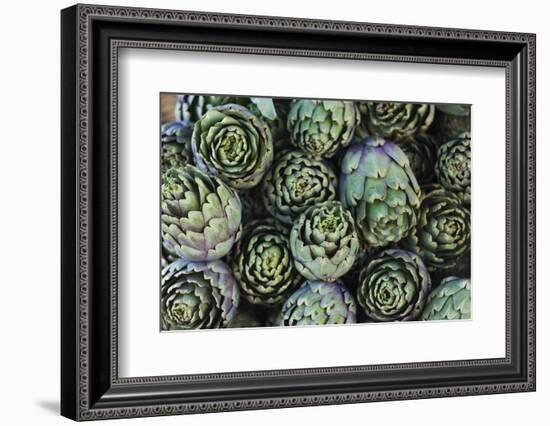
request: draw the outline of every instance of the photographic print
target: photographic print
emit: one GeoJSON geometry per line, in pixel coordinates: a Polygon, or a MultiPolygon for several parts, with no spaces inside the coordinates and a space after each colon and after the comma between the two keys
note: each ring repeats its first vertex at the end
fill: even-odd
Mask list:
{"type": "Polygon", "coordinates": [[[160,331],[279,326],[303,326],[405,321],[468,320],[471,314],[470,249],[471,160],[470,105],[415,103],[397,101],[279,98],[226,95],[161,93],[160,98],[160,238],[161,244],[160,331]]]}

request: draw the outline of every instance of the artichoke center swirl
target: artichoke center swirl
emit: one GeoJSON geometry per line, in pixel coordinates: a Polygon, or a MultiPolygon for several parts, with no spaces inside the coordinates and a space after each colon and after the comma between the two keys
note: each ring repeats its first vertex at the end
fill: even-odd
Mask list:
{"type": "Polygon", "coordinates": [[[171,312],[173,316],[178,322],[183,323],[187,323],[192,319],[193,313],[192,309],[188,305],[187,303],[177,302],[172,308],[171,312]]]}

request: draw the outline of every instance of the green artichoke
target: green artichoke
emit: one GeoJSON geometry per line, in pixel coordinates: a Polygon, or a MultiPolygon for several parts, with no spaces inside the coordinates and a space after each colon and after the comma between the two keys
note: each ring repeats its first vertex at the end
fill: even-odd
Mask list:
{"type": "Polygon", "coordinates": [[[423,188],[423,196],[416,225],[405,239],[400,242],[403,247],[420,255],[424,260],[431,271],[438,269],[454,268],[462,255],[469,249],[470,241],[470,213],[462,204],[458,196],[438,185],[429,185],[423,188]]]}
{"type": "Polygon", "coordinates": [[[359,240],[351,213],[344,208],[339,201],[330,201],[311,207],[302,214],[293,226],[290,235],[290,245],[296,268],[301,275],[310,280],[333,281],[347,273],[354,264],[360,245],[359,240]]]}
{"type": "Polygon", "coordinates": [[[435,172],[441,185],[450,191],[456,193],[465,204],[469,205],[471,200],[471,191],[470,187],[471,179],[471,163],[470,134],[467,132],[461,134],[455,139],[444,144],[439,147],[437,155],[437,161],[435,167],[435,172]]]}
{"type": "Polygon", "coordinates": [[[357,307],[354,298],[344,286],[339,282],[305,281],[286,301],[282,307],[281,324],[285,326],[314,325],[337,324],[350,324],[356,322],[357,307]]]}
{"type": "Polygon", "coordinates": [[[176,121],[163,124],[161,127],[161,141],[162,145],[161,164],[161,172],[164,173],[172,167],[181,167],[187,164],[193,164],[193,157],[191,147],[191,138],[193,127],[189,124],[182,122],[176,121]]]}
{"type": "Polygon", "coordinates": [[[339,184],[339,191],[340,199],[344,206],[350,210],[354,218],[356,226],[360,235],[370,247],[378,247],[397,242],[403,238],[416,223],[416,215],[420,202],[420,188],[412,171],[407,157],[403,151],[394,143],[379,137],[370,137],[360,144],[355,144],[348,148],[342,160],[339,184]]]}
{"type": "Polygon", "coordinates": [[[434,139],[430,136],[424,133],[420,133],[416,135],[405,139],[399,146],[407,156],[412,170],[419,184],[422,185],[432,182],[434,177],[434,165],[436,160],[438,147],[434,139]]]}
{"type": "Polygon", "coordinates": [[[456,138],[462,133],[470,131],[470,105],[448,104],[436,104],[436,111],[433,123],[429,130],[439,144],[441,144],[456,138]]]}
{"type": "Polygon", "coordinates": [[[330,158],[337,152],[339,148],[347,146],[352,140],[356,127],[360,122],[360,114],[354,103],[349,101],[331,101],[300,99],[292,102],[287,119],[287,126],[293,144],[312,156],[330,158]]]}
{"type": "Polygon", "coordinates": [[[218,259],[226,255],[239,237],[241,225],[241,203],[237,194],[216,177],[209,176],[193,166],[188,165],[177,169],[171,169],[164,175],[161,190],[161,226],[163,247],[170,255],[192,261],[204,261],[218,259]]]}
{"type": "Polygon", "coordinates": [[[327,201],[335,200],[337,192],[337,176],[325,160],[309,158],[302,150],[293,150],[286,152],[276,160],[273,166],[267,174],[262,184],[262,194],[265,206],[271,215],[286,224],[292,224],[297,217],[311,206],[327,201]]]}
{"type": "Polygon", "coordinates": [[[427,295],[431,288],[431,280],[428,271],[421,258],[414,253],[403,250],[390,249],[384,251],[370,261],[360,274],[357,292],[357,299],[368,317],[374,320],[383,322],[392,321],[406,321],[416,319],[421,313],[424,307],[427,295]]]}
{"type": "Polygon", "coordinates": [[[175,108],[175,117],[178,121],[195,123],[197,121],[209,110],[213,107],[233,102],[234,98],[229,96],[210,96],[188,95],[179,95],[176,97],[175,108]]]}
{"type": "Polygon", "coordinates": [[[239,284],[243,295],[251,304],[274,305],[283,302],[299,283],[301,279],[293,263],[289,242],[288,230],[284,226],[272,219],[249,222],[243,229],[242,237],[235,247],[232,263],[233,273],[239,284]]]}
{"type": "Polygon", "coordinates": [[[361,133],[386,138],[395,141],[399,141],[405,138],[410,137],[419,132],[425,132],[431,125],[434,117],[435,109],[434,104],[421,104],[386,102],[359,102],[359,109],[361,113],[362,126],[361,133]]]}
{"type": "Polygon", "coordinates": [[[234,103],[210,108],[195,124],[192,139],[192,148],[197,166],[202,170],[219,177],[227,184],[236,189],[248,189],[258,184],[271,165],[273,158],[273,146],[271,133],[267,124],[244,107],[234,103]]]}
{"type": "Polygon", "coordinates": [[[424,320],[450,320],[471,319],[471,305],[470,280],[451,276],[442,280],[439,286],[432,291],[429,296],[421,318],[424,320]]]}
{"type": "Polygon", "coordinates": [[[227,265],[220,260],[205,262],[190,262],[180,259],[167,267],[163,270],[161,287],[161,324],[163,330],[175,330],[204,329],[225,327],[236,316],[240,298],[238,286],[227,265]]]}

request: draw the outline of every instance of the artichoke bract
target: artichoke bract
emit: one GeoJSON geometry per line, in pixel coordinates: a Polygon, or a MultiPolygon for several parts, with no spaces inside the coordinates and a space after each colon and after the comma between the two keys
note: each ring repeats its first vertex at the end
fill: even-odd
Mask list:
{"type": "Polygon", "coordinates": [[[167,266],[163,271],[161,287],[161,325],[163,330],[207,329],[225,327],[236,316],[240,298],[237,284],[228,266],[220,260],[205,262],[188,262],[184,260],[178,260],[167,266]]]}
{"type": "Polygon", "coordinates": [[[432,291],[427,299],[427,303],[422,313],[422,320],[450,320],[471,319],[471,301],[470,280],[468,279],[451,276],[442,280],[439,286],[432,291]]]}
{"type": "Polygon", "coordinates": [[[176,120],[184,122],[189,122],[194,123],[200,119],[205,113],[213,107],[229,103],[233,101],[233,97],[227,96],[220,96],[212,95],[208,96],[196,95],[178,95],[176,98],[174,115],[176,120]]]}
{"type": "Polygon", "coordinates": [[[422,185],[433,182],[434,176],[434,166],[437,156],[437,151],[438,147],[436,141],[430,136],[424,133],[420,133],[416,135],[405,139],[399,145],[399,146],[407,156],[412,170],[419,184],[422,185]]]}
{"type": "Polygon", "coordinates": [[[241,225],[241,203],[237,194],[219,179],[208,175],[193,166],[188,165],[181,168],[173,168],[163,175],[163,181],[161,187],[161,227],[163,248],[172,256],[192,261],[203,261],[219,259],[227,254],[239,237],[241,225]]]}
{"type": "Polygon", "coordinates": [[[401,241],[401,245],[408,250],[413,251],[421,256],[430,270],[451,268],[455,266],[460,259],[469,249],[470,235],[470,213],[462,204],[458,196],[442,187],[434,184],[423,187],[423,196],[417,223],[406,238],[401,241]]]}
{"type": "Polygon", "coordinates": [[[262,195],[266,208],[272,216],[286,224],[291,224],[302,213],[311,206],[327,201],[334,200],[337,195],[337,176],[330,166],[324,160],[310,158],[302,150],[290,150],[277,159],[262,183],[262,195]]]}
{"type": "Polygon", "coordinates": [[[282,308],[281,319],[281,325],[288,326],[318,325],[333,324],[350,324],[356,322],[357,310],[356,302],[351,293],[339,282],[306,281],[287,299],[282,308]]]}
{"type": "Polygon", "coordinates": [[[251,304],[274,305],[282,302],[299,283],[301,279],[293,263],[289,242],[289,232],[287,228],[273,219],[249,222],[244,228],[242,236],[235,248],[232,263],[233,273],[240,286],[243,295],[251,304]]]}
{"type": "Polygon", "coordinates": [[[396,144],[380,137],[371,137],[360,143],[348,148],[342,160],[339,184],[339,194],[341,202],[351,212],[360,235],[370,247],[378,247],[397,242],[403,238],[416,223],[416,212],[420,204],[420,188],[409,164],[407,156],[396,144]]]}
{"type": "Polygon", "coordinates": [[[464,132],[455,139],[440,146],[437,153],[437,161],[435,167],[435,172],[441,185],[450,191],[456,193],[464,203],[469,205],[471,200],[471,191],[470,187],[471,181],[471,151],[470,147],[471,143],[469,132],[464,132]]]}
{"type": "Polygon", "coordinates": [[[339,148],[347,146],[352,140],[356,127],[360,122],[360,114],[354,103],[349,101],[314,100],[303,99],[292,102],[287,119],[287,126],[293,144],[312,156],[330,158],[337,152],[339,148]]]}
{"type": "Polygon", "coordinates": [[[384,251],[372,259],[360,273],[357,294],[357,299],[368,317],[376,321],[384,322],[391,321],[404,321],[415,320],[421,314],[425,304],[427,295],[431,288],[431,279],[427,269],[421,258],[415,254],[404,250],[391,249],[384,251]]]}
{"type": "Polygon", "coordinates": [[[359,240],[351,214],[337,201],[330,201],[312,207],[302,214],[293,226],[290,235],[290,245],[296,268],[301,275],[310,280],[333,281],[347,273],[354,264],[359,248],[359,240]]]}
{"type": "Polygon", "coordinates": [[[162,173],[173,167],[181,167],[187,164],[193,164],[193,157],[191,147],[191,138],[193,127],[188,123],[177,121],[166,123],[161,126],[161,141],[162,145],[161,164],[161,169],[162,173]]]}
{"type": "Polygon", "coordinates": [[[230,186],[236,189],[248,189],[258,184],[271,165],[273,158],[273,146],[271,133],[267,124],[244,107],[236,104],[228,104],[210,108],[195,124],[192,139],[192,148],[196,164],[202,170],[218,177],[230,186]]]}
{"type": "Polygon", "coordinates": [[[429,128],[433,121],[435,112],[435,108],[433,104],[420,104],[388,102],[359,102],[359,108],[361,115],[363,133],[374,136],[379,136],[396,141],[412,136],[419,132],[424,132],[429,128]]]}

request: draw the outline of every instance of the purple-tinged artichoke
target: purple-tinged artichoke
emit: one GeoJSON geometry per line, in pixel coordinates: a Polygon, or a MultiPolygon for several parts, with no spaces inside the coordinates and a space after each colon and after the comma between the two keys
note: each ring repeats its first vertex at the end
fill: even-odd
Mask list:
{"type": "Polygon", "coordinates": [[[287,125],[291,138],[292,143],[303,150],[311,156],[330,158],[342,147],[349,145],[353,138],[356,126],[360,123],[360,114],[354,103],[349,101],[327,100],[318,100],[300,99],[292,102],[287,119],[287,125]]]}
{"type": "Polygon", "coordinates": [[[161,190],[162,197],[161,204],[161,219],[162,241],[164,249],[172,256],[192,261],[205,261],[219,259],[227,254],[239,237],[241,226],[241,203],[237,194],[218,178],[209,176],[193,166],[188,165],[181,168],[171,169],[164,175],[161,190]]]}
{"type": "Polygon", "coordinates": [[[262,183],[262,195],[266,208],[272,216],[284,223],[291,224],[306,210],[310,207],[326,201],[335,200],[337,193],[337,177],[329,164],[325,160],[309,158],[301,149],[284,152],[275,162],[262,183]]]}
{"type": "Polygon", "coordinates": [[[178,121],[195,123],[197,121],[209,110],[213,107],[233,102],[234,98],[230,96],[216,95],[212,96],[190,95],[179,95],[176,97],[175,108],[175,119],[178,121]]]}
{"type": "Polygon", "coordinates": [[[470,280],[468,279],[451,276],[442,280],[439,286],[432,291],[427,299],[427,303],[422,313],[422,320],[450,320],[471,319],[471,303],[470,280]]]}
{"type": "Polygon", "coordinates": [[[200,169],[218,177],[231,187],[238,190],[248,189],[258,184],[268,170],[273,160],[273,146],[271,133],[267,124],[244,107],[236,104],[228,104],[220,106],[213,107],[204,114],[195,124],[192,139],[192,148],[196,164],[200,169]]]}
{"type": "Polygon", "coordinates": [[[287,228],[273,219],[268,219],[248,223],[243,230],[242,236],[235,248],[232,259],[232,267],[234,275],[240,286],[242,294],[250,303],[270,306],[278,304],[284,301],[300,282],[301,278],[294,265],[289,244],[289,232],[287,228]]]}
{"type": "Polygon", "coordinates": [[[423,195],[421,205],[419,210],[417,223],[406,238],[401,241],[401,246],[420,255],[424,260],[431,272],[437,269],[446,269],[455,267],[460,260],[463,254],[467,253],[470,245],[470,213],[462,204],[458,196],[442,187],[434,184],[423,187],[423,195]]]}
{"type": "Polygon", "coordinates": [[[220,260],[205,262],[187,262],[183,260],[178,260],[165,268],[162,275],[161,294],[161,325],[163,330],[176,330],[205,329],[225,327],[236,316],[240,299],[238,286],[228,266],[220,260]]]}
{"type": "Polygon", "coordinates": [[[393,321],[404,321],[415,320],[421,314],[425,304],[426,298],[431,288],[431,279],[427,269],[421,258],[412,252],[391,249],[384,251],[370,261],[360,274],[357,292],[357,300],[364,310],[367,316],[373,320],[382,322],[393,321]]]}
{"type": "Polygon", "coordinates": [[[302,214],[292,227],[290,238],[290,245],[296,268],[301,275],[310,280],[334,281],[348,272],[354,264],[360,245],[352,216],[338,201],[330,201],[311,207],[302,214]]]}
{"type": "Polygon", "coordinates": [[[394,143],[379,137],[371,137],[359,144],[352,145],[346,152],[342,161],[339,188],[340,199],[343,204],[352,214],[358,231],[369,247],[378,247],[397,242],[407,235],[410,230],[416,223],[416,216],[420,203],[420,188],[412,171],[407,157],[403,151],[394,143]]]}
{"type": "Polygon", "coordinates": [[[331,324],[350,324],[356,322],[357,308],[356,302],[350,292],[339,282],[305,281],[286,301],[282,308],[281,321],[281,325],[288,326],[320,325],[331,324]]]}
{"type": "Polygon", "coordinates": [[[360,134],[365,135],[378,136],[395,141],[399,141],[405,138],[410,137],[420,132],[425,132],[430,126],[434,118],[435,108],[433,104],[420,104],[389,102],[359,102],[359,108],[361,115],[361,129],[360,134]]]}
{"type": "Polygon", "coordinates": [[[468,206],[471,200],[471,191],[470,187],[471,183],[471,144],[470,133],[467,132],[460,135],[455,139],[440,146],[437,153],[437,161],[435,167],[435,172],[438,178],[439,183],[448,190],[458,195],[461,200],[468,206]]]}

